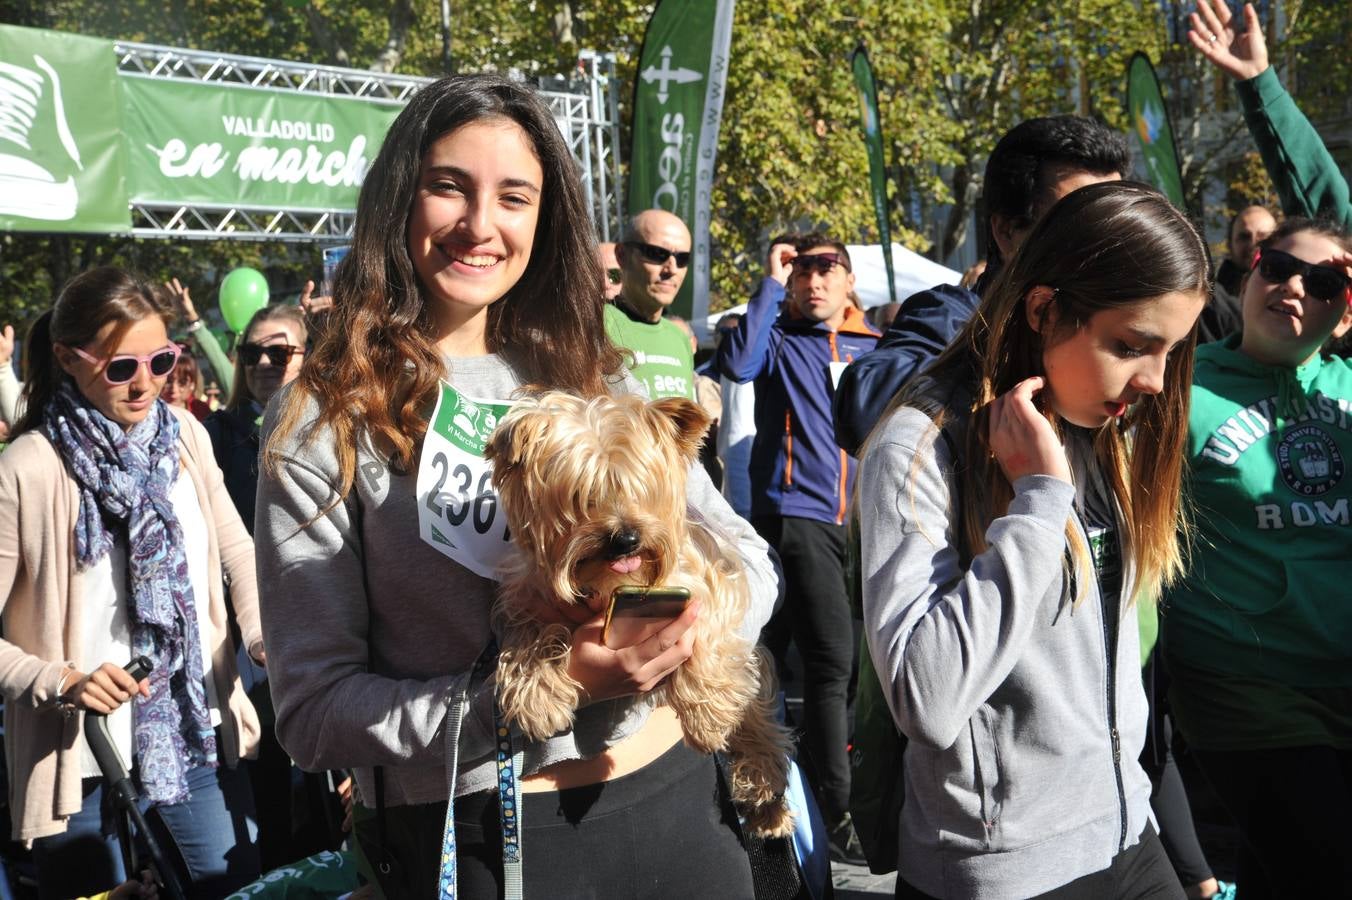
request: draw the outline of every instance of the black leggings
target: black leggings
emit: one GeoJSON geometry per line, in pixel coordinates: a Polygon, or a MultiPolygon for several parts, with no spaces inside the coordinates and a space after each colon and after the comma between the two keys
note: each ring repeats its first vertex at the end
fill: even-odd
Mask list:
{"type": "MultiPolygon", "coordinates": [[[[1070,883],[1036,896],[1035,900],[1182,900],[1184,893],[1154,829],[1148,825],[1136,844],[1115,856],[1109,868],[1083,876],[1070,883]]],[[[898,900],[936,900],[911,886],[898,876],[895,895],[898,900]]]]}
{"type": "MultiPolygon", "coordinates": [[[[602,783],[559,791],[521,794],[522,816],[523,892],[525,896],[609,900],[690,900],[706,897],[751,900],[753,892],[750,867],[730,804],[724,803],[714,760],[679,743],[640,771],[602,783]]],[[[457,798],[455,806],[459,896],[471,900],[495,900],[502,894],[502,846],[496,790],[457,798]]],[[[413,900],[434,897],[445,809],[444,803],[397,808],[400,829],[410,828],[419,835],[416,842],[392,833],[391,849],[416,890],[413,900]]]]}
{"type": "Polygon", "coordinates": [[[1198,839],[1189,799],[1177,762],[1173,755],[1174,731],[1172,720],[1167,710],[1169,680],[1161,662],[1159,647],[1154,647],[1142,674],[1150,711],[1147,739],[1138,760],[1151,781],[1152,788],[1150,803],[1159,827],[1159,839],[1184,888],[1201,884],[1212,878],[1213,873],[1198,839]]]}
{"type": "Polygon", "coordinates": [[[1198,885],[1214,877],[1198,838],[1186,789],[1172,752],[1166,748],[1162,767],[1157,771],[1146,770],[1152,782],[1151,806],[1160,827],[1160,838],[1169,859],[1184,886],[1198,885]]]}
{"type": "Polygon", "coordinates": [[[763,516],[752,521],[757,531],[778,553],[784,574],[785,594],[783,605],[762,632],[763,643],[782,667],[791,635],[803,662],[803,713],[800,763],[805,766],[829,827],[836,824],[848,810],[850,789],[849,738],[849,708],[851,688],[856,679],[855,657],[857,646],[847,588],[845,527],[804,518],[763,516]]]}
{"type": "Polygon", "coordinates": [[[1352,822],[1348,816],[1352,798],[1352,752],[1320,746],[1250,751],[1192,751],[1199,765],[1241,830],[1243,844],[1240,849],[1237,882],[1244,900],[1302,896],[1336,895],[1352,884],[1352,822]]]}

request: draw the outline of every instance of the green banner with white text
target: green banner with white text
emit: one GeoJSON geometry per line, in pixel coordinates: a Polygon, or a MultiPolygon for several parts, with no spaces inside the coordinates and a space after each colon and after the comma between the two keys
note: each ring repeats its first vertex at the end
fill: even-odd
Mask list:
{"type": "Polygon", "coordinates": [[[692,234],[692,271],[688,273],[671,311],[688,319],[694,329],[702,330],[709,306],[711,192],[731,40],[734,0],[660,0],[648,25],[638,65],[635,87],[629,188],[625,199],[629,216],[657,207],[679,215],[692,234]]]}
{"type": "Polygon", "coordinates": [[[861,118],[869,162],[871,192],[887,276],[890,301],[897,302],[894,271],[891,253],[891,240],[880,117],[872,68],[862,41],[852,54],[851,63],[860,103],[861,118]]]}
{"type": "Polygon", "coordinates": [[[401,104],[138,76],[122,77],[123,118],[130,164],[128,183],[130,199],[139,202],[179,202],[209,205],[276,207],[311,210],[354,210],[363,178],[401,104]]]}
{"type": "Polygon", "coordinates": [[[1175,206],[1184,209],[1184,196],[1181,172],[1168,111],[1155,70],[1146,54],[1138,52],[1132,57],[1128,67],[1127,102],[1129,114],[1147,166],[1150,182],[1168,197],[1175,206]]]}
{"type": "Polygon", "coordinates": [[[0,24],[0,231],[122,233],[132,229],[131,204],[333,212],[355,211],[360,186],[403,102],[281,90],[119,71],[114,42],[53,31],[0,24]]]}
{"type": "Polygon", "coordinates": [[[116,66],[112,42],[63,33],[12,26],[0,26],[0,229],[18,231],[92,232],[125,231],[130,228],[116,66]]]}

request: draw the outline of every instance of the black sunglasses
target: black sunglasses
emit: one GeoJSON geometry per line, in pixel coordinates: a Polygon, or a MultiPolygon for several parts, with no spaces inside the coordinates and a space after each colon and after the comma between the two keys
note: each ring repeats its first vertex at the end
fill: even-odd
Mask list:
{"type": "Polygon", "coordinates": [[[662,247],[642,242],[625,242],[625,246],[632,248],[638,251],[645,260],[654,264],[661,265],[665,264],[668,259],[674,257],[676,267],[685,269],[689,264],[691,255],[690,251],[678,252],[662,247]]]}
{"type": "Polygon", "coordinates": [[[795,271],[805,274],[815,272],[822,275],[827,274],[837,263],[849,271],[849,267],[842,254],[834,253],[821,253],[819,254],[806,254],[795,256],[791,261],[791,265],[795,271]]]}
{"type": "Polygon", "coordinates": [[[238,353],[241,362],[246,366],[257,366],[265,355],[272,366],[285,366],[293,356],[305,352],[302,347],[287,344],[273,345],[263,345],[248,343],[239,344],[238,353]]]}
{"type": "Polygon", "coordinates": [[[1346,274],[1331,266],[1310,264],[1286,252],[1269,248],[1260,250],[1255,258],[1254,268],[1264,280],[1274,284],[1286,283],[1293,275],[1300,275],[1306,292],[1317,299],[1329,304],[1341,298],[1348,298],[1352,280],[1346,274]]]}

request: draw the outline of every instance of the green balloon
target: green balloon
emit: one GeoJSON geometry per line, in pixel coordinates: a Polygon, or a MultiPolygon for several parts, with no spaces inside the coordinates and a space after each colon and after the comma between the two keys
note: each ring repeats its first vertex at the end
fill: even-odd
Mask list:
{"type": "Polygon", "coordinates": [[[220,285],[219,304],[224,320],[231,330],[237,334],[242,334],[250,319],[256,311],[267,305],[269,297],[269,290],[264,274],[252,268],[242,267],[229,272],[220,285]]]}

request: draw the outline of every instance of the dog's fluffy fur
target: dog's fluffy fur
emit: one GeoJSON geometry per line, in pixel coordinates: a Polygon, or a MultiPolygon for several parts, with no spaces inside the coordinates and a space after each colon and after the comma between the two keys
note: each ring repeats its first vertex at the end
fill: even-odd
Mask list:
{"type": "Polygon", "coordinates": [[[769,665],[751,642],[737,634],[748,608],[748,591],[740,560],[691,514],[686,503],[686,470],[696,458],[710,419],[696,404],[677,398],[648,403],[635,396],[582,398],[556,391],[518,403],[498,426],[486,451],[517,553],[507,567],[495,616],[501,650],[496,677],[504,716],[534,740],[544,739],[570,728],[583,692],[568,673],[571,634],[566,626],[539,622],[533,611],[540,600],[574,606],[589,597],[606,598],[620,584],[683,586],[700,605],[692,656],[659,687],[660,699],[676,712],[689,745],[702,752],[727,751],[730,761],[733,800],[755,834],[781,837],[793,828],[785,800],[789,735],[773,716],[774,687],[769,665]],[[624,550],[631,573],[616,572],[616,535],[638,536],[637,550],[624,550]]]}

